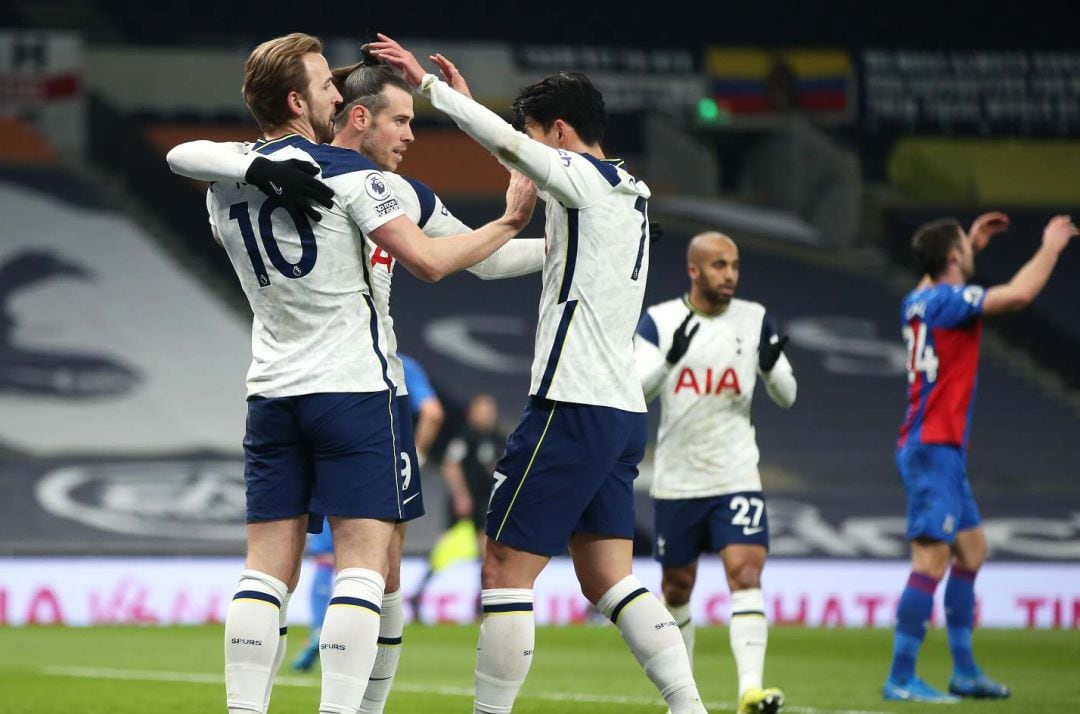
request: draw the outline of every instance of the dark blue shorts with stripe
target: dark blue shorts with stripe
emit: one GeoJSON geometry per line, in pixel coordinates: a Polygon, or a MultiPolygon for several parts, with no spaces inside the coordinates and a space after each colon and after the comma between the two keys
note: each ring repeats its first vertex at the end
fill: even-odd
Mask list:
{"type": "Polygon", "coordinates": [[[532,397],[524,410],[519,425],[507,440],[506,452],[496,465],[487,515],[487,535],[497,541],[539,555],[554,556],[565,552],[572,533],[584,533],[632,539],[634,530],[633,486],[646,444],[646,414],[605,407],[560,402],[532,397]]]}

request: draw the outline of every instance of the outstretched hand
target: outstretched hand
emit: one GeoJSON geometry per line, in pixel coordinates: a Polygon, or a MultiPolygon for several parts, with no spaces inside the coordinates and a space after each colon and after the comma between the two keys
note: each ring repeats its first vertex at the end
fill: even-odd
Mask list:
{"type": "Polygon", "coordinates": [[[671,365],[675,365],[687,352],[691,341],[696,333],[700,328],[700,323],[694,325],[692,329],[688,327],[690,322],[694,316],[694,312],[688,312],[686,317],[672,335],[672,343],[670,348],[665,357],[666,362],[671,365]]]}
{"type": "Polygon", "coordinates": [[[332,207],[334,192],[330,187],[315,177],[319,172],[319,168],[309,162],[298,159],[275,161],[259,156],[251,164],[245,173],[245,182],[255,186],[268,196],[275,199],[293,213],[303,212],[314,221],[321,221],[321,216],[314,204],[318,204],[328,208],[332,207]]]}
{"type": "Polygon", "coordinates": [[[529,222],[533,212],[537,196],[537,190],[535,184],[523,174],[515,170],[510,170],[510,180],[506,194],[506,207],[505,216],[520,232],[529,222]]]}
{"type": "Polygon", "coordinates": [[[993,236],[1006,231],[1009,226],[1009,219],[1007,215],[1001,212],[994,211],[982,214],[974,220],[969,231],[972,248],[976,252],[981,251],[988,243],[993,236]]]}
{"type": "Polygon", "coordinates": [[[1056,249],[1059,252],[1065,248],[1073,237],[1080,235],[1080,231],[1068,215],[1057,215],[1048,223],[1044,231],[1043,238],[1043,245],[1056,249]]]}
{"type": "Polygon", "coordinates": [[[429,56],[429,57],[438,67],[444,79],[453,89],[466,96],[472,98],[471,92],[462,74],[452,62],[442,54],[437,53],[429,56]]]}
{"type": "Polygon", "coordinates": [[[413,54],[407,50],[399,43],[383,33],[376,33],[378,40],[367,44],[368,49],[372,55],[383,61],[402,72],[405,80],[413,87],[418,86],[426,73],[413,54]]]}

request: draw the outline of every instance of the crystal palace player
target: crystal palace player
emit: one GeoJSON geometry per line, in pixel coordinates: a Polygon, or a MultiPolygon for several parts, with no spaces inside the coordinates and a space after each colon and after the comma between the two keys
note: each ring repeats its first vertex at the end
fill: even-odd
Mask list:
{"type": "Polygon", "coordinates": [[[767,555],[768,524],[758,467],[759,454],[749,410],[758,374],[772,400],[784,409],[794,404],[797,386],[791,366],[782,352],[786,338],[779,337],[763,305],[733,298],[739,277],[739,252],[732,239],[712,231],[693,237],[688,249],[689,295],[649,307],[639,323],[635,344],[638,369],[647,399],[660,395],[661,413],[652,496],[656,499],[656,556],[663,568],[662,587],[664,599],[682,633],[688,652],[692,658],[694,639],[689,600],[695,582],[698,557],[703,553],[720,553],[732,594],[730,642],[738,670],[739,712],[778,712],[783,704],[783,693],[762,686],[767,630],[760,579],[767,555]]]}
{"type": "Polygon", "coordinates": [[[547,247],[529,402],[495,472],[486,528],[488,539],[482,568],[484,616],[477,649],[475,713],[509,713],[528,672],[534,650],[533,583],[550,558],[569,548],[584,595],[614,622],[644,670],[676,714],[704,712],[684,647],[669,613],[632,575],[633,482],[646,442],[645,402],[635,373],[632,338],[642,303],[648,264],[647,186],[604,156],[600,144],[607,119],[601,94],[584,75],[559,73],[524,88],[513,104],[522,133],[467,96],[459,74],[444,57],[434,57],[451,86],[426,73],[412,55],[383,34],[378,42],[369,45],[378,56],[404,71],[405,78],[490,152],[534,181],[546,203],[547,247]]]}
{"type": "Polygon", "coordinates": [[[1008,283],[987,289],[967,284],[974,274],[974,252],[983,247],[992,235],[1005,229],[1009,220],[1001,213],[981,215],[967,234],[956,220],[939,220],[920,227],[913,239],[913,250],[926,275],[920,286],[902,301],[901,320],[908,353],[909,403],[897,445],[896,460],[907,496],[907,535],[911,543],[912,571],[898,603],[892,667],[883,691],[885,700],[951,703],[956,697],[935,690],[915,675],[916,658],[930,619],[934,592],[952,560],[952,567],[944,598],[948,636],[954,667],[949,689],[952,695],[1002,699],[1009,695],[1008,688],[984,675],[974,661],[971,642],[974,623],[974,579],[986,556],[986,540],[966,472],[966,452],[976,380],[982,317],[1018,310],[1028,306],[1044,287],[1062,251],[1079,231],[1068,216],[1055,216],[1045,228],[1041,247],[1008,283]]]}

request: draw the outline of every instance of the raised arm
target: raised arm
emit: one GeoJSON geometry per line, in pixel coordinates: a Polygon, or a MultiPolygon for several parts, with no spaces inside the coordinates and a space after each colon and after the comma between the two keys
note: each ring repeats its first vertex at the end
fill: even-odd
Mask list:
{"type": "Polygon", "coordinates": [[[1057,262],[1058,258],[1073,237],[1080,233],[1068,215],[1057,215],[1049,222],[1044,231],[1040,248],[1026,264],[1022,266],[1008,283],[992,287],[987,290],[982,304],[983,315],[993,315],[1020,310],[1031,304],[1044,288],[1057,262]]]}
{"type": "MultiPolygon", "coordinates": [[[[428,97],[436,108],[450,116],[463,131],[479,143],[503,163],[520,171],[533,180],[540,189],[548,192],[560,202],[569,207],[584,207],[588,202],[595,171],[577,170],[582,161],[573,162],[573,155],[544,145],[519,132],[495,113],[448,85],[433,74],[426,73],[413,55],[392,39],[380,33],[379,40],[368,45],[376,56],[402,71],[406,80],[420,93],[428,97]]],[[[451,63],[440,55],[440,66],[451,63]]]]}

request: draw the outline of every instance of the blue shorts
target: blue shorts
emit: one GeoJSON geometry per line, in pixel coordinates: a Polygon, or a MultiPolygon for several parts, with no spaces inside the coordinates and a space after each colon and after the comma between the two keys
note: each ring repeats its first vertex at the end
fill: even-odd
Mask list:
{"type": "Polygon", "coordinates": [[[585,533],[632,539],[634,532],[633,485],[646,443],[647,414],[629,412],[613,408],[558,402],[532,397],[524,410],[520,424],[508,439],[505,455],[497,462],[487,514],[486,534],[497,541],[531,553],[553,557],[564,552],[572,533],[585,533]]]}
{"type": "Polygon", "coordinates": [[[896,462],[906,492],[907,506],[907,536],[909,540],[922,538],[949,543],[954,543],[957,532],[977,527],[981,521],[979,511],[966,475],[966,457],[962,448],[949,445],[909,444],[896,451],[896,462]]]}
{"type": "Polygon", "coordinates": [[[717,553],[730,545],[739,544],[769,546],[769,531],[765,499],[761,491],[749,491],[712,497],[689,499],[655,499],[655,533],[654,558],[666,567],[682,566],[696,562],[702,553],[717,553]]]}
{"type": "MultiPolygon", "coordinates": [[[[247,429],[244,441],[248,523],[285,519],[311,513],[352,518],[400,519],[402,514],[399,456],[400,433],[391,391],[364,393],[327,393],[274,398],[252,397],[248,402],[247,429]]],[[[308,523],[321,529],[321,519],[311,518],[308,523]]]]}

